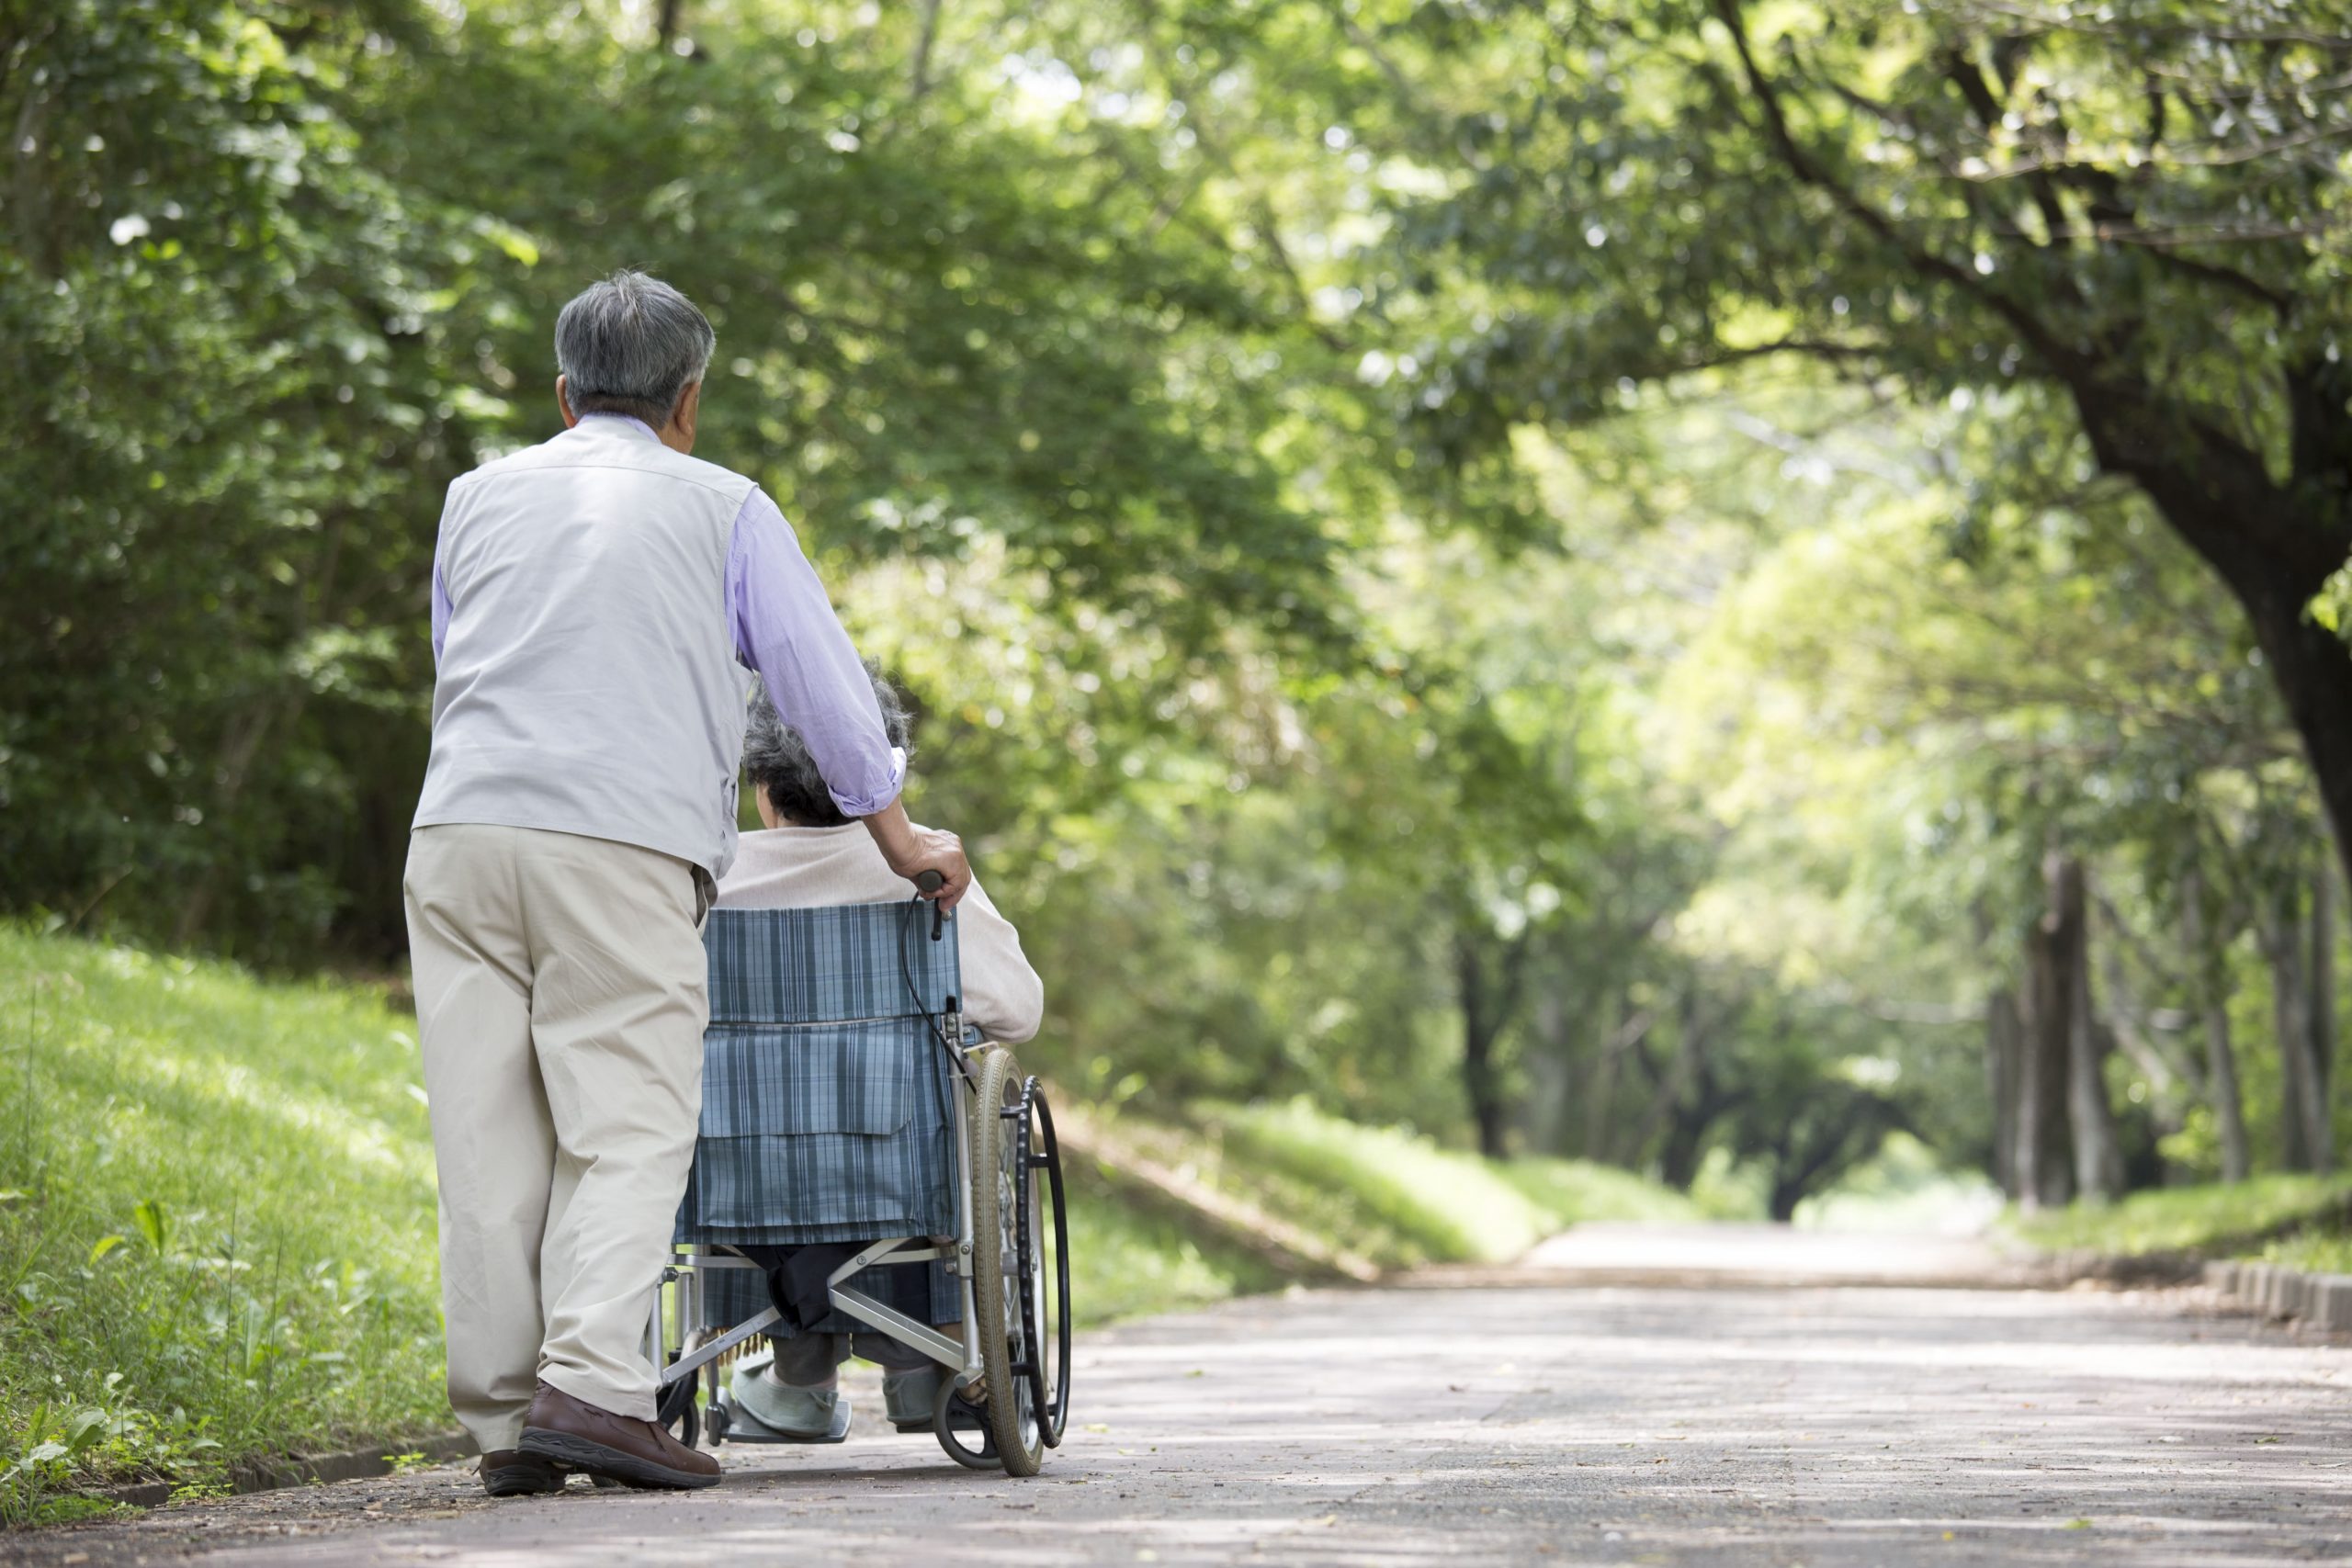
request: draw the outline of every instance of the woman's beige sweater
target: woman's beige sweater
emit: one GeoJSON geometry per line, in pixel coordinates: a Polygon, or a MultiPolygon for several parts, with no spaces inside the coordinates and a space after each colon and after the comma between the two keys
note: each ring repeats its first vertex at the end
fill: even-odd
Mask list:
{"type": "MultiPolygon", "coordinates": [[[[854,822],[831,828],[786,827],[744,833],[729,874],[718,885],[717,907],[740,908],[801,908],[902,901],[912,895],[911,885],[890,870],[865,827],[854,822]]],[[[1040,1026],[1043,1004],[1042,982],[1022,950],[1016,931],[995,908],[976,878],[955,912],[967,1019],[990,1039],[1012,1045],[1030,1040],[1040,1026]]]]}

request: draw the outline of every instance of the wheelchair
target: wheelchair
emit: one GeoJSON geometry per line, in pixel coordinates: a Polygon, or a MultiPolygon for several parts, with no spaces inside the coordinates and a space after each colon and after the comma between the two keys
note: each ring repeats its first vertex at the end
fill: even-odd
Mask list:
{"type": "Polygon", "coordinates": [[[702,1117],[694,1164],[648,1330],[661,1381],[658,1417],[684,1442],[723,1444],[735,1419],[725,1367],[766,1338],[809,1332],[877,1332],[945,1368],[930,1422],[933,1437],[958,1464],[1033,1476],[1067,1430],[1071,1356],[1066,1200],[1051,1109],[1039,1081],[964,1021],[955,919],[919,897],[905,903],[799,909],[713,909],[706,921],[710,1003],[702,1117]],[[960,1338],[933,1327],[954,1318],[960,1338]]]}

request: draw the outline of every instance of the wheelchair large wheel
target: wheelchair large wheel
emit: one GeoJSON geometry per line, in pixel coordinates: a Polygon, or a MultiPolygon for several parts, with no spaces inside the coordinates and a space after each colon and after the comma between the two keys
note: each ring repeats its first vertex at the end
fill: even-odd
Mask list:
{"type": "Polygon", "coordinates": [[[1008,1475],[1033,1476],[1041,1469],[1046,1438],[1028,1386],[1028,1365],[1043,1349],[1030,1345],[1034,1281],[1023,1274],[1022,1238],[1029,1205],[1032,1148],[1024,1086],[1010,1051],[992,1047],[982,1057],[972,1116],[973,1290],[989,1435],[1008,1475]]]}

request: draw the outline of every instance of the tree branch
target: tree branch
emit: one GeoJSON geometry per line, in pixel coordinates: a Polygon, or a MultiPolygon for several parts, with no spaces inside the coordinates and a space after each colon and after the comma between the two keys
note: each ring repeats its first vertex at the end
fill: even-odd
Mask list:
{"type": "Polygon", "coordinates": [[[2071,387],[2089,381],[2089,367],[2081,354],[2064,344],[2046,324],[1963,265],[1909,243],[1892,220],[1829,174],[1794,137],[1775,88],[1757,62],[1746,31],[1739,0],[1713,0],[1713,10],[1730,35],[1747,82],[1764,117],[1768,138],[1783,164],[1802,182],[1821,191],[1920,272],[1944,282],[1985,307],[2005,321],[2071,387]]]}

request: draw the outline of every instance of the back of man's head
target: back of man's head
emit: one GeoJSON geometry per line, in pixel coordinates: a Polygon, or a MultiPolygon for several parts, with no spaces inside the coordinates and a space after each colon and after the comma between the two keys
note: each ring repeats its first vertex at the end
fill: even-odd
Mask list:
{"type": "Polygon", "coordinates": [[[715,345],[715,333],[702,312],[677,289],[642,272],[625,268],[592,285],[569,302],[560,314],[555,333],[556,357],[573,414],[615,413],[637,418],[658,430],[667,423],[685,387],[702,381],[715,345]]]}

